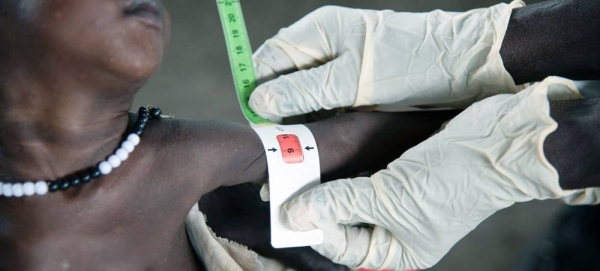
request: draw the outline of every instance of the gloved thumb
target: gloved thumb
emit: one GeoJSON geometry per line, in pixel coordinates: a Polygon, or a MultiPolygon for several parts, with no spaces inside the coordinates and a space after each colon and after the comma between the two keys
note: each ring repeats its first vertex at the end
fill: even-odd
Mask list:
{"type": "Polygon", "coordinates": [[[337,180],[320,185],[300,195],[282,206],[280,217],[283,224],[294,230],[301,231],[306,231],[318,228],[324,231],[324,243],[313,247],[317,251],[335,262],[353,267],[381,269],[403,270],[409,268],[418,268],[429,267],[425,262],[405,250],[404,245],[390,230],[383,226],[387,224],[379,219],[387,220],[394,219],[389,213],[381,213],[385,208],[379,201],[372,182],[370,178],[360,177],[358,178],[337,180]],[[368,227],[356,227],[357,224],[370,226],[368,227]]]}
{"type": "Polygon", "coordinates": [[[376,217],[381,216],[377,213],[373,213],[378,209],[373,186],[369,178],[363,177],[338,180],[322,184],[306,192],[286,203],[281,207],[280,214],[281,222],[292,230],[301,231],[307,231],[318,228],[324,229],[333,227],[338,224],[366,223],[371,224],[377,224],[376,217]]]}
{"type": "Polygon", "coordinates": [[[298,115],[324,109],[329,109],[353,105],[356,100],[358,81],[358,63],[349,55],[343,55],[340,57],[315,68],[307,70],[302,70],[286,75],[281,76],[258,86],[252,94],[249,101],[250,108],[260,116],[271,119],[278,119],[275,117],[286,117],[298,115]]]}
{"type": "Polygon", "coordinates": [[[338,225],[332,228],[324,229],[324,243],[316,246],[312,246],[317,252],[337,263],[345,265],[354,268],[365,268],[379,270],[404,270],[408,268],[415,268],[423,265],[416,262],[405,250],[402,244],[394,236],[391,232],[381,226],[369,227],[356,227],[345,225],[338,225]]]}

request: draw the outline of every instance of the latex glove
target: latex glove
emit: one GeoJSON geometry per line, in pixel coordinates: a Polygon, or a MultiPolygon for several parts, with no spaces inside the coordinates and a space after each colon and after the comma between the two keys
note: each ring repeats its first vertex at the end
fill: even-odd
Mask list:
{"type": "Polygon", "coordinates": [[[266,202],[270,201],[270,188],[268,183],[264,183],[261,188],[259,193],[260,195],[261,200],[264,202],[266,202]]]}
{"type": "Polygon", "coordinates": [[[299,71],[259,85],[250,98],[249,105],[259,115],[273,119],[337,107],[389,104],[399,106],[432,105],[465,107],[477,100],[497,93],[516,92],[523,89],[514,84],[512,78],[504,68],[499,52],[505,34],[512,9],[524,6],[523,1],[515,1],[509,5],[500,4],[487,8],[460,13],[436,10],[428,13],[410,13],[353,9],[331,6],[321,8],[311,13],[264,43],[253,56],[259,81],[265,81],[290,72],[299,71]]]}
{"type": "Polygon", "coordinates": [[[412,268],[427,268],[433,266],[448,252],[451,247],[493,213],[517,202],[581,195],[582,191],[565,191],[560,188],[557,172],[547,161],[543,153],[543,142],[547,135],[556,129],[557,124],[549,115],[549,99],[576,98],[580,95],[571,81],[554,77],[545,80],[517,94],[500,94],[474,104],[447,124],[445,129],[408,151],[381,171],[368,178],[345,179],[323,184],[301,195],[282,207],[282,219],[291,229],[303,231],[319,228],[324,231],[325,242],[313,248],[333,261],[353,267],[401,270],[412,268]],[[367,223],[373,227],[367,228],[352,227],[357,223],[367,223]]]}

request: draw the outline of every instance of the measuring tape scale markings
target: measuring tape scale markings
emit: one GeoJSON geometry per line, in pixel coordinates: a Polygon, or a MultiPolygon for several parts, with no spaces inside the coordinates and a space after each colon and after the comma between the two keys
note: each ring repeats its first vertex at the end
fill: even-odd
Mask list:
{"type": "Polygon", "coordinates": [[[248,105],[250,96],[257,85],[252,56],[252,51],[241,7],[240,0],[216,0],[218,7],[228,52],[235,88],[242,112],[260,138],[264,146],[268,165],[270,200],[271,243],[273,247],[280,248],[306,246],[321,244],[323,240],[323,232],[319,229],[306,232],[298,232],[290,230],[281,223],[279,213],[282,205],[286,202],[315,186],[320,185],[320,169],[318,149],[313,136],[309,129],[303,125],[279,125],[259,116],[252,111],[248,105]]]}
{"type": "Polygon", "coordinates": [[[255,127],[255,131],[259,136],[266,150],[266,156],[268,164],[270,205],[271,243],[274,248],[281,248],[316,245],[323,243],[323,233],[320,229],[306,232],[298,232],[290,230],[280,222],[280,211],[283,204],[313,187],[320,184],[320,171],[319,156],[314,138],[308,128],[303,125],[270,125],[268,126],[255,127]]]}
{"type": "Polygon", "coordinates": [[[217,3],[223,29],[235,87],[242,112],[248,121],[256,125],[273,124],[272,122],[255,114],[248,105],[249,98],[257,85],[252,56],[252,50],[243,16],[240,2],[237,0],[217,0],[217,3]]]}

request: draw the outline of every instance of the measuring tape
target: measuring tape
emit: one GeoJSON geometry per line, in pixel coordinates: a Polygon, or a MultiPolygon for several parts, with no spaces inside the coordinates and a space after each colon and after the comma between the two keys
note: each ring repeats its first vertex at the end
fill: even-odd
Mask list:
{"type": "Polygon", "coordinates": [[[257,86],[252,56],[252,50],[239,0],[217,0],[217,3],[227,47],[235,87],[242,112],[248,121],[256,125],[269,124],[273,124],[272,122],[255,114],[248,105],[248,102],[251,94],[257,86]]]}
{"type": "Polygon", "coordinates": [[[240,2],[239,0],[216,0],[227,46],[235,88],[242,112],[260,138],[264,146],[268,165],[270,200],[271,243],[273,247],[280,248],[306,246],[321,244],[323,240],[323,232],[319,229],[306,232],[296,232],[289,229],[282,224],[279,217],[281,206],[288,201],[315,186],[320,185],[320,168],[318,150],[313,135],[305,125],[279,125],[257,115],[250,109],[248,102],[251,94],[257,86],[251,47],[245,24],[240,2]]]}

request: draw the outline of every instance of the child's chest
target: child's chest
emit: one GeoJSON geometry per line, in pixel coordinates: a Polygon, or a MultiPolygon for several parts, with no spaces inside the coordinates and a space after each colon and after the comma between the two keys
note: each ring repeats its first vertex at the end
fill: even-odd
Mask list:
{"type": "MultiPolygon", "coordinates": [[[[164,270],[197,270],[197,264],[185,232],[184,221],[188,210],[184,204],[175,202],[174,196],[164,190],[164,187],[144,187],[144,182],[138,181],[134,182],[120,185],[92,184],[76,193],[45,198],[12,199],[0,198],[0,270],[164,270]]],[[[156,180],[146,179],[150,184],[156,180]]],[[[105,182],[119,182],[109,179],[105,182]]]]}

